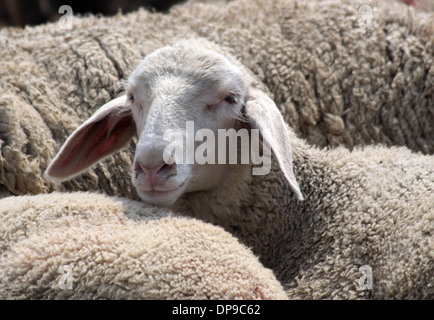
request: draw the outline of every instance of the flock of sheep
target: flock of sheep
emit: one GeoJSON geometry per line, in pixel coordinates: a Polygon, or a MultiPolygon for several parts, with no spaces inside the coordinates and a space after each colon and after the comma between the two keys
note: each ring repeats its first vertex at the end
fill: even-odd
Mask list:
{"type": "Polygon", "coordinates": [[[434,102],[434,38],[433,13],[412,10],[399,3],[390,7],[372,1],[375,26],[372,31],[358,28],[357,6],[351,2],[248,1],[238,0],[227,5],[188,3],[175,8],[167,15],[144,12],[98,20],[94,17],[77,18],[79,25],[68,33],[51,24],[24,30],[8,29],[0,31],[0,37],[7,37],[8,45],[0,49],[3,94],[0,98],[0,190],[6,197],[0,200],[0,298],[85,298],[338,299],[434,299],[434,102]],[[163,158],[168,143],[163,134],[173,127],[184,127],[187,120],[215,134],[222,129],[260,130],[264,150],[271,149],[271,171],[265,175],[255,175],[255,164],[189,164],[172,154],[169,163],[163,158]],[[117,82],[126,77],[125,95],[118,96],[117,82]],[[64,280],[72,285],[68,290],[62,284],[64,280]]]}

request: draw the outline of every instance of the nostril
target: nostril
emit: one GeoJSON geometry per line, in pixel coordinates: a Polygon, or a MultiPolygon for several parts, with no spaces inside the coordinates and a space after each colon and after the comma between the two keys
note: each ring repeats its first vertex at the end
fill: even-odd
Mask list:
{"type": "Polygon", "coordinates": [[[151,174],[151,169],[145,166],[141,163],[140,162],[136,162],[135,168],[136,172],[137,173],[141,173],[142,171],[145,175],[146,176],[150,176],[151,174]]]}
{"type": "Polygon", "coordinates": [[[157,175],[162,174],[167,174],[172,171],[174,171],[175,172],[170,175],[176,174],[176,163],[168,164],[164,162],[163,162],[156,166],[151,168],[148,167],[139,162],[136,162],[135,169],[137,174],[141,172],[143,172],[147,179],[151,179],[151,180],[155,179],[157,175]]]}
{"type": "MultiPolygon", "coordinates": [[[[160,172],[163,173],[169,173],[167,172],[176,170],[176,163],[169,164],[165,163],[164,164],[164,165],[159,168],[160,169],[156,172],[157,176],[160,172]]],[[[176,174],[176,171],[175,172],[176,174]]]]}
{"type": "Polygon", "coordinates": [[[151,171],[155,176],[165,167],[166,163],[163,162],[158,165],[152,168],[151,171]]]}
{"type": "Polygon", "coordinates": [[[168,165],[164,163],[165,164],[161,166],[156,172],[157,176],[161,171],[164,171],[166,167],[167,165],[168,167],[168,165]]]}

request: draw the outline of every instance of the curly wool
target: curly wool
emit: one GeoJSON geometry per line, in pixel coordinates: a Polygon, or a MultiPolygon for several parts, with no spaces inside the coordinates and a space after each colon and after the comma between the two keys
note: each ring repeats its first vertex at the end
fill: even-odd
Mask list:
{"type": "Polygon", "coordinates": [[[416,11],[403,5],[372,2],[375,26],[373,30],[365,30],[358,27],[359,12],[357,3],[336,1],[317,1],[261,0],[249,1],[241,0],[222,6],[215,4],[189,3],[175,7],[167,15],[143,11],[109,18],[75,17],[73,30],[62,29],[55,23],[23,29],[1,29],[0,34],[0,90],[0,196],[68,190],[97,190],[138,200],[130,182],[131,160],[135,146],[133,141],[129,148],[109,158],[82,176],[59,186],[44,180],[42,174],[60,146],[78,125],[121,90],[120,80],[127,77],[143,56],[165,45],[186,37],[204,37],[214,41],[236,56],[268,89],[287,121],[299,136],[318,146],[332,146],[343,145],[349,148],[365,144],[405,145],[413,150],[429,154],[434,153],[433,62],[433,13],[416,11]]]}
{"type": "Polygon", "coordinates": [[[417,155],[402,146],[389,148],[369,146],[351,151],[342,147],[332,150],[321,150],[310,146],[290,132],[293,155],[294,171],[305,199],[302,203],[293,196],[289,185],[285,180],[275,158],[270,174],[262,176],[252,176],[250,180],[228,181],[217,190],[184,194],[172,209],[176,212],[196,217],[223,227],[251,248],[265,266],[273,270],[291,299],[434,299],[434,237],[434,205],[432,198],[434,191],[434,157],[427,155],[417,155]],[[369,266],[373,273],[373,288],[368,290],[360,286],[359,282],[363,275],[358,272],[361,266],[369,266]]]}
{"type": "Polygon", "coordinates": [[[10,197],[0,200],[0,299],[286,299],[285,293],[270,269],[265,269],[251,251],[222,229],[197,220],[175,216],[168,210],[155,208],[130,200],[87,193],[55,193],[48,195],[10,197]],[[72,289],[64,288],[59,283],[65,284],[61,270],[66,267],[71,269],[72,289]]]}

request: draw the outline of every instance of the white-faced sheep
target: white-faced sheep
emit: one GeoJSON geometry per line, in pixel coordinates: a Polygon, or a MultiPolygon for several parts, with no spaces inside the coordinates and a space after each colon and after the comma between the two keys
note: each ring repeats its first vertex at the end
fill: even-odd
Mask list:
{"type": "MultiPolygon", "coordinates": [[[[289,298],[432,298],[434,264],[433,255],[433,222],[434,160],[432,156],[417,155],[405,148],[368,147],[351,151],[346,149],[322,150],[310,146],[288,129],[273,101],[262,92],[253,78],[237,61],[216,45],[200,39],[190,39],[160,49],[146,57],[129,78],[127,93],[104,106],[71,135],[47,170],[48,176],[57,179],[68,179],[125,145],[136,131],[139,137],[133,165],[132,181],[143,201],[162,206],[166,206],[181,214],[195,217],[220,225],[235,235],[258,255],[266,267],[272,268],[287,291],[289,298]],[[187,121],[194,121],[195,133],[202,129],[210,130],[216,137],[222,129],[246,130],[250,133],[259,128],[264,142],[262,150],[272,149],[272,166],[269,174],[253,175],[254,166],[251,161],[247,164],[187,164],[182,154],[166,153],[171,142],[165,134],[172,128],[186,128],[187,121]],[[359,285],[359,268],[366,265],[372,269],[374,285],[371,290],[359,285]]],[[[217,157],[223,145],[218,145],[213,156],[217,157]]],[[[201,145],[196,141],[195,150],[201,145]]]]}
{"type": "Polygon", "coordinates": [[[0,200],[0,299],[286,299],[285,293],[271,271],[264,268],[248,249],[221,228],[193,219],[173,215],[169,210],[155,208],[131,200],[88,193],[55,193],[47,195],[12,197],[0,200]]]}
{"type": "Polygon", "coordinates": [[[433,14],[414,10],[405,6],[381,1],[370,1],[374,16],[374,30],[359,28],[359,4],[351,1],[237,0],[222,6],[215,4],[185,4],[175,7],[167,15],[143,11],[112,17],[73,17],[73,29],[62,29],[55,23],[21,29],[1,28],[0,34],[0,194],[34,194],[52,191],[101,191],[107,194],[138,199],[129,177],[135,146],[134,139],[128,148],[98,164],[84,175],[58,185],[49,183],[42,174],[66,138],[101,105],[116,97],[119,81],[130,74],[142,57],[165,45],[186,37],[206,37],[228,50],[250,69],[265,86],[291,128],[309,143],[320,146],[344,145],[349,148],[374,143],[405,146],[430,155],[434,152],[433,73],[433,14]]]}

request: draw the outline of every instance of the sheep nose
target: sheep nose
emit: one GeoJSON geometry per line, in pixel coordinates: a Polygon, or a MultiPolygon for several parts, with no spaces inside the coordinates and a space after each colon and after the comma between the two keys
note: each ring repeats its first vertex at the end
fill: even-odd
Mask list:
{"type": "Polygon", "coordinates": [[[173,175],[173,173],[176,169],[176,163],[174,162],[170,164],[168,164],[164,162],[162,162],[158,165],[151,168],[150,168],[139,162],[137,162],[136,169],[137,170],[142,170],[145,176],[145,179],[152,183],[153,182],[159,177],[161,178],[166,176],[173,175]]]}

